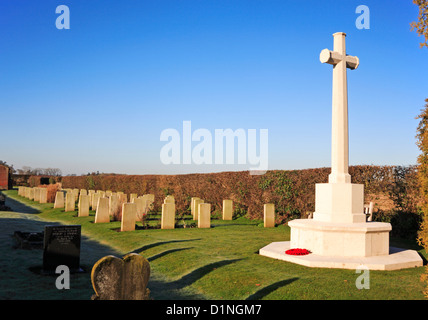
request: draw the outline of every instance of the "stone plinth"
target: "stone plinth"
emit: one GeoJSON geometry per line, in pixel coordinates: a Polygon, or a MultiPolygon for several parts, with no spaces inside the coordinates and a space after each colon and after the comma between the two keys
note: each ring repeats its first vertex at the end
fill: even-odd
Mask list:
{"type": "Polygon", "coordinates": [[[358,257],[363,257],[387,255],[389,251],[389,234],[392,226],[388,223],[375,222],[359,223],[335,223],[318,221],[311,219],[297,219],[288,222],[291,229],[291,248],[303,248],[308,250],[315,254],[323,256],[358,257]]]}
{"type": "Polygon", "coordinates": [[[315,211],[313,215],[314,220],[329,222],[346,223],[363,223],[366,221],[366,217],[364,213],[364,185],[360,184],[342,183],[323,183],[321,184],[316,184],[315,193],[315,211]]]}

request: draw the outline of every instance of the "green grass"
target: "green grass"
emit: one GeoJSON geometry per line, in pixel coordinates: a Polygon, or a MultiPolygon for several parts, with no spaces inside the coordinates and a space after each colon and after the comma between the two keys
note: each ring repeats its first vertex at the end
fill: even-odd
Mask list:
{"type": "MultiPolygon", "coordinates": [[[[52,204],[39,204],[19,196],[14,189],[4,192],[15,205],[21,205],[22,212],[30,211],[34,213],[0,213],[3,234],[9,229],[4,226],[14,224],[24,232],[25,226],[41,230],[46,223],[81,224],[84,238],[81,251],[81,263],[89,268],[101,257],[108,254],[123,255],[129,252],[139,253],[149,260],[151,268],[151,277],[148,285],[153,299],[223,299],[227,300],[266,299],[271,300],[300,299],[423,299],[424,284],[420,280],[424,267],[393,271],[370,271],[370,290],[358,290],[354,284],[359,275],[353,270],[311,268],[272,259],[258,255],[258,250],[271,242],[289,240],[290,233],[288,226],[280,226],[273,228],[263,228],[260,222],[241,218],[232,221],[212,220],[213,227],[209,229],[187,228],[179,228],[172,230],[151,229],[128,232],[117,232],[121,222],[113,222],[105,224],[94,224],[94,211],[87,217],[76,217],[77,212],[65,212],[61,209],[54,209],[52,204]]],[[[33,273],[26,271],[29,265],[38,263],[33,251],[13,250],[3,244],[1,252],[9,250],[8,259],[13,261],[13,256],[19,255],[16,261],[22,273],[29,277],[28,283],[45,281],[33,273]]],[[[74,294],[58,296],[58,290],[51,290],[51,298],[76,299],[88,299],[93,292],[88,273],[75,276],[75,289],[74,294]]],[[[0,287],[0,298],[7,298],[17,290],[24,294],[25,282],[14,281],[15,289],[9,287],[6,291],[0,287]]],[[[412,242],[391,238],[391,244],[399,247],[416,249],[426,258],[426,252],[412,242]]],[[[40,293],[31,291],[34,296],[39,297],[40,293]]],[[[0,265],[0,271],[4,276],[5,272],[0,265]]],[[[50,296],[47,291],[42,297],[50,296]]],[[[15,277],[20,277],[17,270],[15,277]]]]}

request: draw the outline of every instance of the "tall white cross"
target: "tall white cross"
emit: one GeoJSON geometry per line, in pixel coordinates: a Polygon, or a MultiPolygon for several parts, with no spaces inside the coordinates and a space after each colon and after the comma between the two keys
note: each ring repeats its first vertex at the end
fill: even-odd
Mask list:
{"type": "Polygon", "coordinates": [[[349,160],[348,116],[347,78],[347,68],[353,70],[357,68],[359,64],[359,58],[346,55],[345,39],[346,34],[342,32],[333,33],[334,41],[334,52],[327,49],[322,50],[320,54],[320,62],[333,65],[333,82],[332,105],[332,144],[331,173],[329,176],[329,183],[351,183],[351,177],[348,172],[349,160]]]}

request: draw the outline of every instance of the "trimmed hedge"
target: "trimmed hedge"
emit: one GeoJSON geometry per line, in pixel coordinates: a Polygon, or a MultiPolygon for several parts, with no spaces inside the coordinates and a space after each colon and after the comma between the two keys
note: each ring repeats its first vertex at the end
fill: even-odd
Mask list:
{"type": "Polygon", "coordinates": [[[61,179],[62,178],[58,176],[40,175],[33,175],[29,177],[27,183],[29,187],[37,187],[41,185],[45,185],[58,183],[61,179]]]}
{"type": "MultiPolygon", "coordinates": [[[[66,176],[62,178],[62,188],[69,188],[120,191],[128,194],[133,193],[141,194],[151,193],[155,195],[155,209],[159,209],[164,197],[170,194],[175,196],[177,212],[182,213],[189,210],[191,197],[198,197],[212,204],[212,212],[221,212],[223,199],[230,199],[234,201],[235,214],[245,214],[250,218],[262,219],[263,213],[263,203],[275,203],[277,214],[277,223],[281,223],[292,218],[305,217],[307,212],[313,212],[315,203],[315,183],[327,183],[331,168],[318,168],[301,170],[277,170],[269,171],[263,175],[250,175],[248,171],[199,174],[169,175],[108,175],[66,176]]],[[[365,166],[352,166],[348,169],[354,183],[364,184],[366,201],[376,201],[380,197],[387,198],[390,204],[389,208],[376,204],[377,210],[386,211],[391,209],[415,213],[420,202],[416,166],[365,166]]]]}

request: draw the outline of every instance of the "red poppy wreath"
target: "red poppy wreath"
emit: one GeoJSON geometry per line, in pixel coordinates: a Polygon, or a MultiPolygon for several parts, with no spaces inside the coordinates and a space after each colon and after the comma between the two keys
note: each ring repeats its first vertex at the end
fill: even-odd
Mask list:
{"type": "Polygon", "coordinates": [[[312,253],[309,250],[305,249],[295,248],[297,249],[290,249],[284,252],[287,254],[290,255],[306,255],[312,253]]]}

